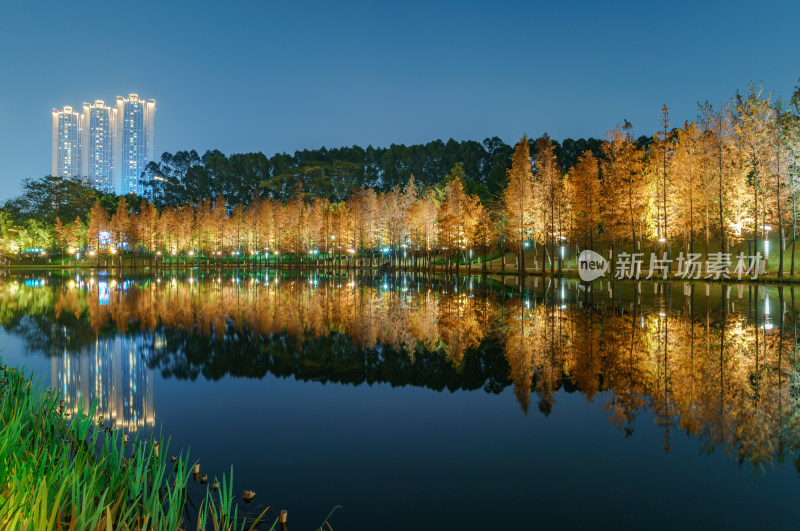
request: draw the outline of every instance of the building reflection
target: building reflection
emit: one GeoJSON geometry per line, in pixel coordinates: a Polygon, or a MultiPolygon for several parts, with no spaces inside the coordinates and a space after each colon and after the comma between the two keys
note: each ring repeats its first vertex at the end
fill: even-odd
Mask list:
{"type": "Polygon", "coordinates": [[[146,426],[151,427],[155,425],[154,398],[154,386],[152,370],[147,368],[145,360],[150,347],[140,338],[123,337],[97,337],[92,344],[81,347],[77,353],[65,351],[51,359],[51,386],[59,391],[68,411],[88,411],[92,403],[96,401],[96,417],[115,422],[117,427],[132,431],[136,431],[146,426]]]}

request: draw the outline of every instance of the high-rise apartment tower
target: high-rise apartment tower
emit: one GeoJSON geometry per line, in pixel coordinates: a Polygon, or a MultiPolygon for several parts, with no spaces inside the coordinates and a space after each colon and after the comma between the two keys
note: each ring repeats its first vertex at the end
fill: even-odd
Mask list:
{"type": "Polygon", "coordinates": [[[81,138],[82,116],[70,106],[66,106],[61,109],[53,109],[52,114],[52,169],[51,173],[53,176],[70,177],[81,176],[81,138]]]}

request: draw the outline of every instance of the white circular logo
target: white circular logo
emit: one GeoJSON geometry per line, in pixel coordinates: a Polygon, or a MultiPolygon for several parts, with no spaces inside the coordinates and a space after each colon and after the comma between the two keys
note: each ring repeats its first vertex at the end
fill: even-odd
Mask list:
{"type": "Polygon", "coordinates": [[[608,261],[602,255],[590,250],[583,250],[578,258],[579,274],[582,281],[586,282],[590,282],[605,275],[609,268],[608,261]]]}

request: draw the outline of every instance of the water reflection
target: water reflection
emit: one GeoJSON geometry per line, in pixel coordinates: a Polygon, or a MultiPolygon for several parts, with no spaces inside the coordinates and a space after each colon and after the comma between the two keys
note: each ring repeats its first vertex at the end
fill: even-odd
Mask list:
{"type": "Polygon", "coordinates": [[[478,390],[496,394],[511,386],[520,408],[550,415],[558,406],[558,393],[580,393],[589,401],[603,399],[609,422],[631,437],[643,412],[652,415],[662,431],[665,452],[678,432],[698,438],[707,452],[723,452],[739,462],[752,462],[758,468],[776,459],[795,458],[800,444],[800,383],[796,361],[797,329],[793,288],[691,284],[598,282],[588,288],[567,280],[531,279],[528,284],[410,275],[331,276],[312,274],[300,277],[284,272],[281,277],[210,274],[178,277],[117,279],[98,277],[38,280],[9,278],[0,287],[0,319],[6,330],[24,336],[30,348],[52,355],[52,383],[77,407],[97,397],[103,414],[132,429],[154,423],[152,369],[166,377],[218,379],[226,375],[260,378],[268,373],[300,380],[353,384],[384,382],[443,390],[478,390]]]}
{"type": "Polygon", "coordinates": [[[51,387],[60,391],[67,411],[87,410],[92,403],[96,401],[96,414],[98,418],[113,420],[118,428],[134,431],[145,426],[155,426],[153,376],[145,361],[148,357],[148,347],[141,339],[125,337],[97,337],[93,344],[81,347],[77,353],[64,352],[51,358],[51,387]]]}

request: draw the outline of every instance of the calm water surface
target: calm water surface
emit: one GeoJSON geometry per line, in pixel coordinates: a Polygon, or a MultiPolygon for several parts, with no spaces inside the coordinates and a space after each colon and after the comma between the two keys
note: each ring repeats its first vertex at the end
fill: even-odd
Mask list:
{"type": "Polygon", "coordinates": [[[0,347],[4,361],[34,370],[75,409],[97,399],[100,413],[133,433],[171,435],[170,454],[185,448],[213,478],[234,468],[235,491],[256,490],[256,512],[267,505],[289,511],[290,530],[316,528],[335,504],[344,506],[332,519],[334,529],[518,529],[545,526],[640,528],[712,527],[797,528],[800,493],[800,382],[794,288],[767,286],[599,282],[585,288],[572,280],[529,279],[525,282],[411,275],[262,272],[256,275],[198,271],[157,277],[118,277],[96,273],[6,275],[0,278],[0,347]]]}

